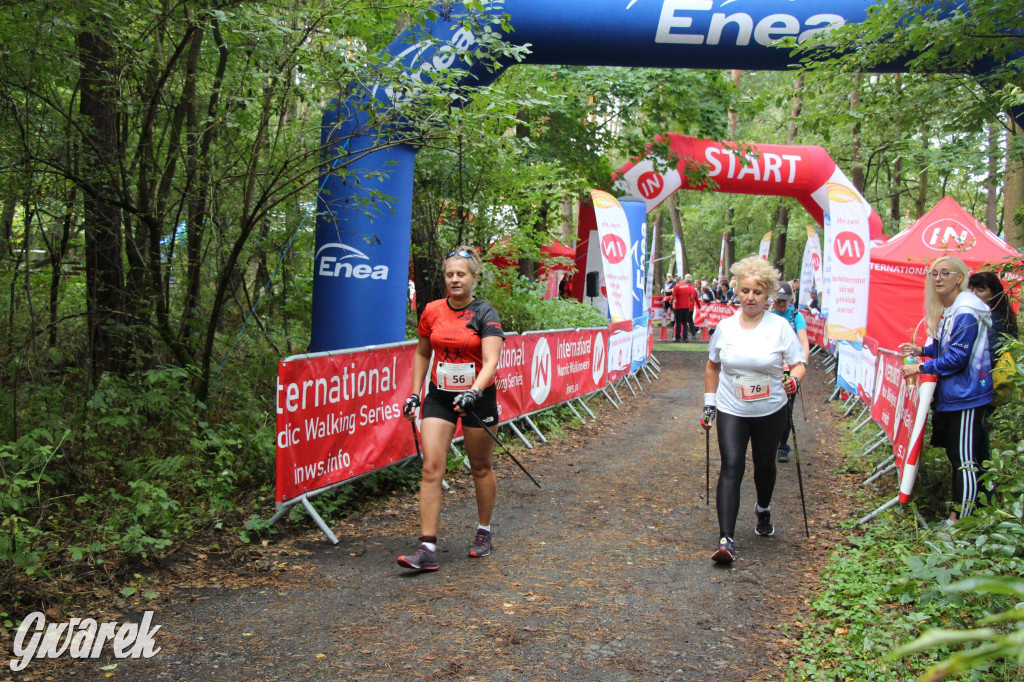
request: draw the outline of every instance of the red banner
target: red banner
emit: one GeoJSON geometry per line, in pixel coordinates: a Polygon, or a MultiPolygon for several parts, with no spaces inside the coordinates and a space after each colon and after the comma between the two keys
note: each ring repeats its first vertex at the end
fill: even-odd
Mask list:
{"type": "Polygon", "coordinates": [[[514,333],[508,333],[504,341],[495,379],[500,422],[505,422],[518,417],[525,413],[523,406],[524,387],[529,377],[529,368],[526,361],[525,352],[525,345],[522,337],[514,333]]]}
{"type": "MultiPolygon", "coordinates": [[[[329,356],[298,357],[279,363],[277,397],[276,502],[285,502],[310,492],[374,471],[416,454],[411,427],[400,411],[410,393],[415,341],[392,347],[342,352],[329,356]]],[[[510,333],[504,342],[495,381],[501,423],[592,393],[606,385],[608,331],[602,328],[518,335],[510,333]]],[[[631,339],[629,331],[623,334],[627,342],[631,339]]],[[[625,370],[630,371],[627,351],[625,370]]]]}
{"type": "Polygon", "coordinates": [[[581,330],[556,332],[528,333],[520,337],[523,344],[525,362],[530,366],[529,381],[522,389],[522,414],[529,414],[590,393],[605,386],[605,333],[601,330],[581,330]]]}
{"type": "Polygon", "coordinates": [[[411,371],[416,343],[412,342],[397,347],[298,359],[279,363],[277,390],[277,420],[276,501],[283,502],[301,495],[387,466],[416,453],[410,426],[402,415],[402,405],[411,392],[411,371]]]}
{"type": "Polygon", "coordinates": [[[822,347],[827,347],[826,328],[826,319],[815,313],[809,310],[801,311],[805,318],[809,343],[815,345],[822,347]]]}
{"type": "Polygon", "coordinates": [[[891,442],[895,443],[898,425],[906,400],[905,394],[907,386],[902,374],[903,357],[891,351],[880,349],[877,357],[876,374],[871,406],[871,417],[883,430],[891,442]]]}
{"type": "Polygon", "coordinates": [[[694,311],[694,320],[696,325],[709,328],[717,328],[721,321],[733,315],[739,310],[739,306],[735,306],[725,303],[714,302],[710,303],[704,303],[694,311]]]}

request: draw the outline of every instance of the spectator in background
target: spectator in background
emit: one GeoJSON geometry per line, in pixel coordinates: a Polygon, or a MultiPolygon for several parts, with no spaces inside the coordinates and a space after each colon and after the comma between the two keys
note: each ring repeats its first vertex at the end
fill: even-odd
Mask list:
{"type": "Polygon", "coordinates": [[[988,331],[988,339],[993,368],[1002,352],[1005,341],[1004,334],[1016,339],[1018,335],[1018,328],[1016,316],[1011,308],[1008,297],[999,278],[995,273],[988,271],[982,271],[970,275],[968,282],[968,288],[978,296],[991,310],[992,325],[988,331]]]}
{"type": "Polygon", "coordinates": [[[812,288],[810,301],[808,307],[812,311],[817,314],[821,313],[820,312],[820,306],[818,294],[817,290],[812,288]]]}
{"type": "Polygon", "coordinates": [[[686,274],[683,281],[677,283],[673,290],[672,298],[673,311],[675,318],[675,342],[688,342],[688,334],[696,335],[696,328],[693,318],[693,312],[699,305],[700,301],[698,293],[693,284],[693,280],[691,274],[686,274]]]}
{"type": "Polygon", "coordinates": [[[663,299],[663,308],[664,312],[663,319],[663,326],[673,326],[673,290],[677,282],[674,276],[670,274],[667,278],[662,291],[663,299]]]}
{"type": "MultiPolygon", "coordinates": [[[[809,343],[805,319],[802,313],[798,312],[796,306],[792,304],[794,293],[790,283],[782,281],[774,296],[773,312],[786,320],[797,336],[803,353],[803,363],[807,365],[809,357],[809,343]]],[[[777,461],[782,463],[789,462],[790,447],[788,441],[796,395],[795,393],[789,396],[788,403],[788,417],[777,452],[777,461]]]]}

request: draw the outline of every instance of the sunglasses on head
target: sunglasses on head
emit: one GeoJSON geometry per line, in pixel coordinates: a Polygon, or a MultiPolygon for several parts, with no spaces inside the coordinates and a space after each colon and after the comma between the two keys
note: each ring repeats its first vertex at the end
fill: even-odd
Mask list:
{"type": "Polygon", "coordinates": [[[445,256],[445,260],[457,256],[468,259],[472,260],[473,254],[469,251],[465,249],[457,249],[450,252],[445,256]]]}

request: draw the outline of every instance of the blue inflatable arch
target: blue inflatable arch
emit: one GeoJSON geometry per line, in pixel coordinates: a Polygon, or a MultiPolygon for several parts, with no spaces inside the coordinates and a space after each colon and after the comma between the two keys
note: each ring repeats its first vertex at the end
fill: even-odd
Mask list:
{"type": "MultiPolygon", "coordinates": [[[[334,101],[321,120],[327,158],[358,157],[347,167],[355,181],[326,173],[319,196],[314,270],[311,353],[389,343],[404,339],[415,148],[404,144],[375,151],[386,131],[367,129],[371,104],[378,116],[401,108],[387,87],[355,90],[347,100],[334,101]],[[382,210],[371,211],[374,191],[392,198],[382,210]]],[[[773,42],[787,37],[803,41],[824,30],[865,19],[871,0],[507,0],[489,5],[488,13],[505,14],[514,30],[503,38],[515,44],[530,46],[529,63],[607,66],[772,70],[792,69],[789,51],[771,46],[773,42]]],[[[497,78],[508,63],[491,72],[478,60],[469,66],[459,58],[460,51],[472,48],[480,39],[463,19],[470,13],[463,5],[447,3],[437,8],[439,19],[398,36],[384,55],[419,79],[429,79],[432,72],[450,68],[465,69],[460,86],[485,86],[497,78]]],[[[482,21],[493,26],[498,23],[485,13],[482,21]]]]}

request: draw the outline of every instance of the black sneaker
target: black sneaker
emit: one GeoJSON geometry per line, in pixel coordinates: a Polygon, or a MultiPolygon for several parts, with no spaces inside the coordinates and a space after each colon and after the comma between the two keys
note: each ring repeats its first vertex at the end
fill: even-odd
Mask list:
{"type": "Polygon", "coordinates": [[[774,527],[771,521],[771,513],[770,509],[759,512],[755,506],[755,511],[757,518],[756,533],[761,536],[772,536],[775,532],[774,527]]]}
{"type": "Polygon", "coordinates": [[[436,556],[436,552],[429,549],[422,543],[413,555],[403,555],[398,557],[397,562],[400,566],[416,570],[427,571],[433,571],[438,570],[439,564],[436,556]]]}
{"type": "Polygon", "coordinates": [[[777,461],[781,463],[785,463],[789,461],[790,446],[784,445],[778,449],[777,454],[777,461]]]}
{"type": "Polygon", "coordinates": [[[473,542],[469,549],[468,556],[476,558],[487,556],[491,551],[493,544],[493,534],[489,531],[478,528],[473,542]]]}
{"type": "Polygon", "coordinates": [[[723,564],[727,564],[731,563],[735,560],[737,553],[734,541],[730,538],[724,537],[720,539],[718,548],[712,556],[713,561],[723,564]]]}

